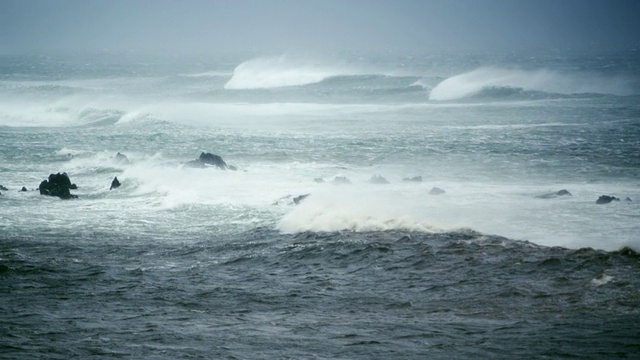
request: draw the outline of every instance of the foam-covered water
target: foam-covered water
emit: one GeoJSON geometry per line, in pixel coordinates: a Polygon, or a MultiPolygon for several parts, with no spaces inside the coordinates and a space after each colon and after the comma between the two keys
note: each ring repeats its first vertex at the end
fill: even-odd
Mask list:
{"type": "Polygon", "coordinates": [[[0,296],[1,332],[7,334],[1,351],[11,357],[149,357],[153,358],[220,357],[370,358],[373,353],[397,358],[558,357],[570,355],[611,357],[637,354],[638,260],[633,251],[640,251],[640,93],[637,56],[633,52],[595,58],[574,56],[524,58],[475,55],[410,56],[357,54],[331,57],[293,54],[213,59],[163,59],[0,57],[0,183],[8,189],[0,191],[0,276],[6,285],[0,296]],[[56,172],[65,172],[78,187],[74,201],[45,197],[36,190],[41,181],[56,172]],[[237,171],[184,166],[203,152],[218,154],[237,171]],[[597,206],[599,195],[614,195],[622,200],[597,206]],[[388,181],[384,185],[370,181],[377,174],[388,181]],[[108,190],[115,175],[123,186],[108,190]],[[571,196],[547,196],[565,188],[571,196]],[[115,160],[117,152],[127,155],[127,163],[115,160]],[[296,205],[295,197],[310,194],[296,205]]]}

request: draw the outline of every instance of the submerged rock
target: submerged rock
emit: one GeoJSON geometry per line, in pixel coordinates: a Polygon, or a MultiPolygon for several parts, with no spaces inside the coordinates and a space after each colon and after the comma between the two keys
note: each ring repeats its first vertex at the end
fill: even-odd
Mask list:
{"type": "Polygon", "coordinates": [[[128,164],[129,162],[129,160],[127,156],[119,152],[118,152],[113,159],[114,159],[115,162],[120,163],[128,164]]]}
{"type": "Polygon", "coordinates": [[[441,195],[446,193],[446,191],[442,189],[437,187],[433,187],[429,192],[430,195],[441,195]]]}
{"type": "Polygon", "coordinates": [[[72,184],[67,174],[65,173],[58,173],[56,174],[50,174],[47,180],[43,180],[40,184],[38,189],[39,189],[41,195],[56,196],[62,199],[68,199],[77,198],[77,196],[70,193],[70,189],[75,189],[78,187],[72,184]]]}
{"type": "Polygon", "coordinates": [[[314,178],[314,182],[319,183],[324,183],[324,179],[320,177],[316,178],[314,178]]]}
{"type": "Polygon", "coordinates": [[[117,175],[112,181],[110,188],[110,190],[120,187],[121,185],[120,181],[117,179],[117,175]]]}
{"type": "Polygon", "coordinates": [[[572,195],[568,190],[564,189],[558,191],[557,192],[549,193],[537,196],[535,197],[542,199],[548,199],[557,197],[562,196],[572,196],[572,195]]]}
{"type": "Polygon", "coordinates": [[[271,204],[273,205],[296,205],[300,204],[303,200],[309,196],[311,194],[305,194],[294,197],[291,195],[283,196],[271,204]]]}
{"type": "Polygon", "coordinates": [[[375,184],[388,184],[389,182],[387,179],[380,175],[374,175],[370,178],[369,182],[375,184]]]}
{"type": "Polygon", "coordinates": [[[343,176],[336,176],[333,181],[334,183],[339,184],[349,184],[351,183],[349,179],[347,177],[343,176]]]}
{"type": "Polygon", "coordinates": [[[605,195],[601,195],[596,201],[596,204],[605,204],[609,203],[613,201],[620,201],[620,199],[614,196],[605,195]]]}
{"type": "MultiPolygon", "coordinates": [[[[208,166],[214,166],[219,168],[225,170],[229,167],[223,159],[219,156],[214,154],[202,152],[198,159],[185,163],[185,166],[200,168],[204,168],[208,166]]],[[[236,168],[232,166],[232,170],[236,170],[236,168]]]]}
{"type": "Polygon", "coordinates": [[[403,178],[402,181],[407,182],[422,182],[423,180],[422,176],[416,176],[408,178],[403,178]]]}
{"type": "Polygon", "coordinates": [[[309,196],[311,194],[303,194],[305,195],[300,195],[296,197],[293,198],[293,203],[297,205],[309,196]]]}

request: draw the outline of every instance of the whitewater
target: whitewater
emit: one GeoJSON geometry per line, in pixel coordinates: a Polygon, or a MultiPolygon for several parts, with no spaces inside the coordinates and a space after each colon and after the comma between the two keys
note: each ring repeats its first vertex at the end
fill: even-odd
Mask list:
{"type": "Polygon", "coordinates": [[[589,356],[620,357],[637,353],[640,265],[640,65],[635,51],[608,56],[538,56],[534,58],[477,54],[415,55],[400,54],[338,55],[286,54],[174,60],[105,56],[0,56],[0,277],[3,283],[0,298],[1,353],[8,358],[80,356],[154,358],[217,357],[252,358],[488,358],[589,356]],[[58,172],[67,173],[79,198],[67,200],[39,194],[39,182],[58,172]],[[237,170],[188,167],[202,152],[217,154],[237,170]],[[597,205],[601,195],[615,196],[618,200],[597,205]],[[122,182],[119,188],[109,189],[114,176],[122,182]]]}

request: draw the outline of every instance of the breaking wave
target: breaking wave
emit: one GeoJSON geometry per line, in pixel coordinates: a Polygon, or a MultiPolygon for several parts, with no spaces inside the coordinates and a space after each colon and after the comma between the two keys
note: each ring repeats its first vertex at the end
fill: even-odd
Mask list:
{"type": "Polygon", "coordinates": [[[282,55],[275,57],[262,57],[250,60],[242,63],[236,67],[231,78],[225,85],[225,89],[258,89],[273,88],[304,85],[317,83],[332,77],[350,75],[360,75],[363,73],[344,66],[328,64],[303,58],[293,58],[287,55],[282,55]]]}
{"type": "Polygon", "coordinates": [[[634,94],[630,85],[625,79],[613,77],[568,75],[546,70],[522,70],[491,67],[483,67],[472,71],[447,78],[432,89],[429,98],[436,101],[455,100],[474,96],[485,91],[501,94],[505,92],[511,93],[509,89],[517,91],[528,91],[561,94],[567,95],[588,93],[597,94],[607,94],[625,96],[634,94]]]}

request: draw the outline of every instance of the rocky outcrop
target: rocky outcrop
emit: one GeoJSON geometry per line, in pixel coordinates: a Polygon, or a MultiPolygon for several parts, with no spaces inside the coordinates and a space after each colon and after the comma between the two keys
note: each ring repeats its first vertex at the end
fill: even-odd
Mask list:
{"type": "Polygon", "coordinates": [[[300,203],[310,195],[311,194],[304,194],[293,198],[293,200],[294,204],[298,205],[300,203]]]}
{"type": "Polygon", "coordinates": [[[288,195],[280,198],[273,203],[272,205],[297,205],[299,204],[311,194],[304,194],[294,197],[292,195],[288,195]]]}
{"type": "Polygon", "coordinates": [[[112,181],[111,183],[110,190],[117,188],[121,186],[121,184],[116,175],[112,181]]]}
{"type": "Polygon", "coordinates": [[[23,192],[27,192],[28,191],[26,187],[22,187],[20,191],[23,192]]]}
{"type": "Polygon", "coordinates": [[[538,198],[543,199],[547,199],[554,198],[562,196],[572,196],[572,195],[568,190],[564,189],[563,189],[556,192],[549,193],[537,196],[535,197],[538,198]]]}
{"type": "Polygon", "coordinates": [[[408,178],[403,178],[402,181],[405,182],[422,182],[423,180],[422,176],[416,176],[408,178]]]}
{"type": "Polygon", "coordinates": [[[343,176],[336,176],[333,181],[334,183],[339,184],[350,184],[351,182],[347,177],[343,176]]]}
{"type": "Polygon", "coordinates": [[[55,174],[50,174],[47,180],[43,180],[40,184],[38,189],[39,189],[41,195],[56,196],[62,199],[68,199],[77,198],[77,196],[70,193],[70,189],[77,189],[76,185],[71,183],[70,179],[66,173],[59,173],[55,174]]]}
{"type": "Polygon", "coordinates": [[[4,187],[6,186],[0,185],[0,190],[4,191],[8,191],[8,188],[4,187]]]}
{"type": "Polygon", "coordinates": [[[446,191],[442,189],[437,187],[433,187],[429,192],[430,195],[441,195],[446,193],[446,191]]]}
{"type": "Polygon", "coordinates": [[[129,160],[127,156],[119,152],[118,152],[113,159],[116,163],[124,164],[128,164],[129,162],[129,160]]]}
{"type": "Polygon", "coordinates": [[[214,166],[225,171],[228,167],[231,170],[235,170],[235,167],[229,167],[223,159],[219,156],[214,154],[202,152],[198,159],[185,163],[185,166],[193,167],[198,168],[204,168],[210,166],[214,166]]]}
{"type": "Polygon", "coordinates": [[[389,184],[389,182],[387,179],[380,175],[374,175],[370,178],[369,182],[373,184],[389,184]]]}
{"type": "Polygon", "coordinates": [[[596,200],[596,204],[606,204],[615,201],[620,201],[620,199],[614,196],[605,195],[602,195],[596,200]]]}

